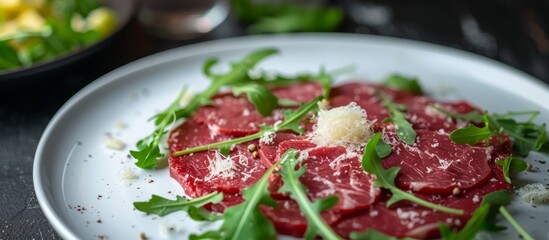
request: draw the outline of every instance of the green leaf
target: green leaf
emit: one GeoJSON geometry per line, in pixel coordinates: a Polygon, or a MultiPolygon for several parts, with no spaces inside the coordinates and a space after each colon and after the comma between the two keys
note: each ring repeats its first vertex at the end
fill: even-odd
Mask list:
{"type": "Polygon", "coordinates": [[[270,196],[270,192],[267,187],[269,183],[268,179],[273,171],[278,165],[278,163],[270,167],[258,182],[246,188],[243,193],[244,202],[238,205],[227,208],[224,213],[225,220],[219,231],[223,239],[232,239],[236,240],[243,239],[274,239],[276,235],[276,231],[271,221],[263,215],[259,208],[259,205],[264,205],[273,207],[277,207],[276,202],[270,196]]]}
{"type": "Polygon", "coordinates": [[[277,33],[286,32],[309,31],[332,31],[340,25],[343,19],[343,12],[341,8],[337,7],[328,7],[309,5],[302,5],[293,3],[289,1],[272,3],[260,3],[249,0],[232,0],[232,6],[240,20],[252,24],[248,27],[248,31],[254,33],[277,33]]]}
{"type": "Polygon", "coordinates": [[[542,149],[547,140],[546,124],[537,125],[532,122],[539,113],[535,111],[515,112],[509,112],[505,114],[498,114],[488,115],[486,112],[481,119],[478,112],[474,111],[464,114],[460,114],[447,111],[439,107],[433,105],[436,109],[445,114],[454,118],[471,121],[476,123],[485,122],[485,127],[481,128],[468,126],[469,130],[456,130],[464,131],[459,134],[458,138],[462,138],[454,141],[458,143],[475,144],[482,140],[481,138],[487,139],[492,136],[500,136],[503,132],[511,139],[513,151],[516,155],[523,156],[527,156],[530,151],[538,151],[542,149]],[[519,122],[509,117],[523,116],[531,116],[526,122],[519,122]],[[487,136],[489,131],[490,135],[487,136]]]}
{"type": "Polygon", "coordinates": [[[301,126],[301,121],[306,117],[312,112],[318,111],[318,102],[324,98],[318,97],[309,102],[301,105],[297,110],[284,110],[284,121],[277,126],[273,126],[276,131],[280,131],[291,130],[297,133],[302,134],[305,132],[301,126]]]}
{"type": "Polygon", "coordinates": [[[512,216],[506,209],[504,206],[500,206],[499,208],[499,212],[504,216],[509,223],[515,228],[522,238],[522,239],[529,240],[534,240],[534,238],[527,233],[524,229],[512,216]]]}
{"type": "Polygon", "coordinates": [[[525,170],[528,168],[528,164],[523,160],[521,158],[513,157],[506,157],[505,159],[501,160],[502,159],[496,160],[497,164],[503,168],[504,177],[506,182],[508,183],[512,183],[510,178],[510,174],[520,172],[525,170]]]}
{"type": "Polygon", "coordinates": [[[219,192],[212,192],[212,193],[205,195],[201,197],[188,200],[181,196],[177,196],[175,200],[167,199],[156,195],[152,195],[151,200],[144,202],[134,202],[133,204],[136,209],[140,211],[144,212],[148,214],[153,214],[161,216],[164,216],[177,211],[187,211],[191,207],[198,208],[210,203],[216,204],[220,202],[223,198],[223,194],[219,192]]]}
{"type": "Polygon", "coordinates": [[[435,104],[433,104],[429,106],[432,107],[438,111],[452,118],[462,120],[468,121],[476,123],[482,123],[484,120],[484,115],[483,113],[476,110],[471,111],[467,113],[458,113],[449,111],[435,104]]]}
{"type": "Polygon", "coordinates": [[[154,132],[148,136],[138,141],[138,150],[130,150],[130,154],[137,160],[136,166],[146,169],[151,169],[155,167],[158,159],[163,157],[159,148],[160,139],[167,133],[166,128],[173,122],[182,118],[187,118],[193,114],[199,107],[210,103],[210,99],[219,91],[221,87],[228,86],[248,81],[247,74],[258,62],[278,51],[276,49],[268,48],[255,51],[249,54],[239,62],[232,64],[232,68],[228,73],[216,75],[211,73],[210,69],[216,62],[216,60],[209,60],[204,64],[203,69],[204,73],[212,79],[212,84],[206,90],[196,95],[184,108],[180,104],[180,99],[186,92],[186,87],[166,110],[154,116],[153,117],[156,128],[154,132]]]}
{"type": "Polygon", "coordinates": [[[282,131],[291,130],[297,133],[304,133],[300,123],[310,112],[318,110],[317,102],[323,98],[321,97],[317,97],[311,101],[302,105],[296,110],[287,110],[284,112],[285,118],[281,123],[275,126],[261,126],[261,130],[256,133],[242,137],[229,140],[195,147],[175,152],[172,156],[179,156],[196,152],[215,149],[222,149],[221,153],[226,156],[229,152],[229,149],[234,145],[258,139],[268,133],[273,133],[282,131]]]}
{"type": "Polygon", "coordinates": [[[353,232],[350,235],[350,239],[355,240],[398,240],[398,238],[391,236],[385,234],[372,229],[369,229],[369,230],[363,233],[353,232]]]}
{"type": "Polygon", "coordinates": [[[7,69],[14,68],[21,65],[17,56],[17,52],[9,45],[7,41],[0,41],[0,69],[7,69]]]}
{"type": "Polygon", "coordinates": [[[422,87],[417,79],[403,76],[398,74],[394,74],[385,79],[386,80],[382,83],[385,85],[392,88],[403,90],[413,93],[422,95],[423,93],[422,87]]]}
{"type": "Polygon", "coordinates": [[[508,205],[511,201],[508,191],[503,190],[490,193],[484,196],[479,208],[474,211],[472,216],[462,230],[452,230],[444,223],[439,223],[439,228],[444,239],[451,240],[474,239],[474,236],[480,231],[500,231],[506,228],[495,225],[497,212],[500,206],[508,205]]]}
{"type": "Polygon", "coordinates": [[[175,114],[176,109],[180,108],[180,100],[187,92],[186,86],[180,93],[176,99],[167,109],[152,118],[157,120],[155,120],[156,130],[150,135],[138,141],[136,145],[137,150],[130,150],[130,155],[138,161],[134,164],[137,166],[144,169],[151,169],[155,167],[158,159],[162,158],[164,156],[161,152],[159,146],[160,141],[163,135],[167,133],[167,128],[171,122],[173,122],[176,117],[175,114]]]}
{"type": "Polygon", "coordinates": [[[263,116],[269,116],[272,112],[278,105],[278,99],[271,91],[264,87],[260,85],[254,84],[248,84],[244,85],[239,85],[233,86],[232,90],[234,95],[238,96],[244,93],[246,94],[249,101],[255,105],[258,112],[263,116]]]}
{"type": "Polygon", "coordinates": [[[214,221],[223,220],[224,219],[223,215],[208,212],[202,208],[199,207],[189,206],[187,210],[187,212],[190,218],[196,221],[205,221],[210,222],[214,221]]]}
{"type": "Polygon", "coordinates": [[[541,149],[547,139],[546,126],[545,124],[537,125],[533,123],[529,122],[517,122],[516,120],[503,117],[498,115],[494,115],[489,121],[494,125],[494,130],[500,130],[507,134],[512,141],[513,149],[514,153],[520,156],[527,156],[530,151],[537,151],[541,149]]]}
{"type": "Polygon", "coordinates": [[[488,126],[480,128],[472,124],[471,123],[468,127],[457,129],[451,132],[449,136],[455,143],[462,144],[468,144],[473,145],[478,143],[481,141],[489,141],[489,139],[492,134],[488,126]]]}
{"type": "Polygon", "coordinates": [[[302,166],[296,170],[297,165],[299,162],[297,158],[297,150],[293,149],[289,149],[282,156],[280,160],[282,167],[279,173],[282,177],[283,185],[279,190],[279,192],[285,192],[290,194],[290,197],[296,201],[301,211],[308,221],[308,225],[304,239],[314,239],[318,236],[320,236],[324,239],[341,239],[325,222],[320,215],[321,211],[327,210],[335,205],[338,200],[336,196],[330,196],[326,198],[319,199],[312,203],[308,198],[306,194],[306,190],[299,180],[300,176],[306,171],[304,166],[302,166]]]}
{"type": "Polygon", "coordinates": [[[380,158],[384,158],[389,155],[392,151],[392,149],[390,145],[386,143],[382,140],[380,140],[376,147],[376,151],[378,155],[380,158]]]}
{"type": "Polygon", "coordinates": [[[417,134],[413,128],[412,124],[407,120],[405,114],[399,110],[398,105],[392,102],[387,95],[381,92],[378,92],[378,96],[382,99],[383,104],[384,104],[388,111],[390,116],[391,116],[390,121],[394,123],[396,127],[396,131],[397,135],[401,140],[403,142],[409,145],[413,145],[416,140],[417,134]]]}
{"type": "Polygon", "coordinates": [[[399,189],[395,184],[395,179],[400,169],[399,167],[392,167],[385,170],[381,164],[381,160],[377,153],[376,149],[381,137],[381,133],[376,133],[366,145],[362,159],[362,166],[365,171],[377,177],[374,183],[374,186],[384,188],[391,191],[392,195],[387,204],[388,207],[395,203],[403,200],[407,200],[418,204],[422,206],[443,212],[452,214],[461,215],[463,214],[463,210],[446,207],[432,203],[417,197],[410,193],[399,189]]]}
{"type": "Polygon", "coordinates": [[[147,144],[142,141],[138,142],[140,146],[145,146],[142,148],[138,148],[138,150],[130,150],[130,155],[138,161],[134,164],[137,166],[144,169],[151,169],[155,167],[157,163],[157,159],[164,157],[160,152],[158,145],[158,141],[156,141],[158,135],[156,132],[149,136],[143,139],[155,139],[147,144]]]}

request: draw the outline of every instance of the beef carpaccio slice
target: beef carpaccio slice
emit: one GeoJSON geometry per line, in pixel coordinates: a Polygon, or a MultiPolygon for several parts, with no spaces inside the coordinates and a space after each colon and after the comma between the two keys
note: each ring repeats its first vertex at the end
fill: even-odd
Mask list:
{"type": "MultiPolygon", "coordinates": [[[[332,208],[322,213],[322,217],[341,236],[348,237],[351,232],[363,232],[372,229],[398,237],[430,238],[439,236],[438,223],[443,222],[454,228],[463,227],[484,196],[491,192],[509,188],[502,175],[501,169],[495,164],[495,160],[509,156],[511,148],[508,138],[493,140],[490,147],[479,144],[474,146],[454,144],[448,137],[448,133],[459,127],[467,126],[469,122],[453,119],[437,109],[458,113],[466,113],[480,110],[465,101],[445,102],[376,84],[350,83],[332,88],[330,102],[331,107],[345,106],[353,101],[366,111],[368,120],[372,121],[374,130],[383,132],[383,140],[393,148],[392,153],[381,161],[384,168],[401,167],[396,179],[397,186],[423,199],[449,207],[463,209],[466,214],[457,216],[431,210],[406,201],[399,202],[389,207],[385,205],[391,193],[373,186],[375,177],[365,172],[361,165],[362,149],[352,151],[342,146],[318,146],[307,136],[313,129],[312,124],[304,125],[307,132],[302,136],[289,132],[277,133],[270,144],[256,140],[234,146],[228,157],[223,157],[215,150],[206,151],[178,157],[169,157],[170,173],[182,186],[189,197],[198,197],[214,191],[222,191],[225,197],[222,203],[206,207],[212,211],[221,212],[226,208],[243,202],[242,190],[258,181],[269,167],[279,160],[282,154],[290,148],[299,150],[305,157],[300,165],[308,170],[299,178],[311,201],[335,194],[340,201],[332,208]],[[379,95],[380,91],[397,104],[407,105],[406,116],[418,134],[416,144],[408,145],[400,141],[394,132],[396,126],[385,121],[389,114],[379,95]]],[[[283,109],[277,109],[269,116],[261,116],[244,96],[236,97],[226,93],[214,97],[212,105],[203,106],[189,120],[170,132],[169,143],[171,153],[193,147],[240,137],[258,132],[262,124],[272,124],[283,119],[283,109]]],[[[276,172],[269,177],[269,191],[278,204],[278,208],[260,206],[261,210],[273,223],[279,233],[298,237],[302,236],[308,224],[296,202],[285,193],[278,192],[283,182],[276,172]]],[[[291,86],[272,89],[274,94],[281,98],[304,103],[323,93],[318,83],[301,83],[291,86]]]]}

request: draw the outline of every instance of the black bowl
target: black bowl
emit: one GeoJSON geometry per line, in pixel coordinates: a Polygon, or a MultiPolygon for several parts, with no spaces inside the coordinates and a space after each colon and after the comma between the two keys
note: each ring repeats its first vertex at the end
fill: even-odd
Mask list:
{"type": "Polygon", "coordinates": [[[117,19],[117,25],[114,31],[110,35],[95,43],[77,50],[57,57],[52,59],[34,64],[31,66],[18,68],[0,72],[0,84],[8,84],[23,85],[28,82],[32,82],[33,79],[37,79],[37,76],[47,74],[49,72],[59,70],[59,69],[76,62],[94,53],[103,48],[113,41],[116,37],[128,23],[132,18],[135,12],[137,5],[137,0],[99,0],[103,5],[108,7],[116,13],[117,19]]]}

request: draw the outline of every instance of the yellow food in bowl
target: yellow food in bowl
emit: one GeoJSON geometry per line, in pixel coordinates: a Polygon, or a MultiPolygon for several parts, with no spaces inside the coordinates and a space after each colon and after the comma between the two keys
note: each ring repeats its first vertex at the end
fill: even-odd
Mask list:
{"type": "Polygon", "coordinates": [[[100,5],[94,0],[0,0],[0,53],[0,71],[30,65],[62,55],[98,41],[113,32],[116,26],[116,14],[108,8],[100,5]]]}

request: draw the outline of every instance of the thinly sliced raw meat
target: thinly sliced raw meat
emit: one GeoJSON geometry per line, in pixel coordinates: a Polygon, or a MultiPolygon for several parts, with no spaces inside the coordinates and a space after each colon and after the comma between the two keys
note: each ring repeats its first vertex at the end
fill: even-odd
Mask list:
{"type": "Polygon", "coordinates": [[[394,132],[386,131],[383,139],[392,146],[393,150],[391,154],[382,160],[382,165],[386,168],[397,166],[401,168],[396,182],[399,187],[423,193],[451,193],[455,187],[462,190],[471,188],[481,183],[487,179],[491,172],[489,165],[492,153],[492,148],[481,146],[473,146],[462,144],[456,144],[449,138],[448,133],[441,131],[436,132],[423,130],[416,130],[417,134],[416,144],[410,146],[404,143],[398,138],[394,132]]]}
{"type": "Polygon", "coordinates": [[[300,103],[308,102],[319,96],[321,96],[323,92],[322,87],[319,83],[315,82],[307,82],[290,86],[280,87],[272,89],[272,91],[278,98],[283,99],[288,99],[300,103]]]}
{"type": "MultiPolygon", "coordinates": [[[[312,201],[334,195],[338,197],[339,201],[330,211],[343,214],[361,209],[367,208],[374,203],[380,192],[379,188],[373,187],[374,177],[363,170],[359,159],[360,154],[349,152],[342,146],[332,147],[316,147],[315,144],[305,140],[290,140],[281,143],[278,151],[278,155],[277,159],[290,148],[303,151],[308,157],[304,160],[302,166],[306,168],[305,172],[300,178],[300,182],[306,187],[308,196],[312,201]]],[[[271,191],[281,186],[280,178],[272,178],[271,187],[271,191]]]]}
{"type": "MultiPolygon", "coordinates": [[[[262,205],[260,207],[261,211],[272,221],[278,233],[291,236],[298,237],[303,237],[304,234],[308,225],[307,221],[305,217],[300,210],[298,204],[294,200],[290,199],[283,199],[279,200],[276,200],[278,208],[274,208],[262,205]]],[[[330,211],[320,213],[326,223],[330,226],[332,224],[340,218],[340,215],[334,213],[330,211]]]]}
{"type": "Polygon", "coordinates": [[[346,84],[338,86],[332,88],[331,95],[333,97],[342,95],[350,97],[357,102],[363,100],[367,100],[375,96],[377,91],[382,92],[392,99],[396,100],[408,98],[417,95],[406,91],[390,88],[383,85],[370,83],[358,82],[351,82],[346,84]]]}
{"type": "MultiPolygon", "coordinates": [[[[229,155],[229,158],[223,157],[217,150],[211,151],[204,151],[177,157],[170,156],[169,163],[171,176],[181,184],[186,194],[191,197],[198,197],[212,192],[216,190],[228,193],[240,193],[242,189],[256,182],[264,173],[266,169],[260,159],[254,158],[251,152],[247,150],[248,144],[258,144],[257,140],[247,143],[236,145],[229,155]]],[[[171,153],[188,148],[229,139],[227,136],[217,135],[211,135],[211,131],[207,127],[196,122],[191,119],[172,131],[169,139],[170,149],[171,153]]]]}
{"type": "Polygon", "coordinates": [[[321,147],[308,150],[308,158],[304,161],[304,165],[306,172],[301,176],[300,180],[303,185],[307,187],[307,195],[313,200],[334,195],[338,197],[340,201],[330,210],[332,211],[343,214],[358,210],[367,208],[374,203],[380,193],[380,189],[372,186],[376,178],[362,170],[360,159],[361,155],[354,152],[349,152],[342,146],[336,147],[321,147]]]}
{"type": "Polygon", "coordinates": [[[297,134],[287,133],[276,133],[272,143],[268,144],[264,143],[266,142],[261,142],[259,145],[259,149],[258,151],[260,158],[263,162],[267,168],[271,166],[278,160],[277,157],[278,149],[280,144],[285,141],[295,139],[301,139],[304,137],[300,136],[295,135],[297,134]]]}
{"type": "MultiPolygon", "coordinates": [[[[213,99],[213,105],[201,107],[194,116],[197,121],[206,125],[210,128],[222,134],[236,136],[245,136],[259,131],[261,125],[271,125],[284,118],[283,109],[275,109],[270,116],[263,116],[257,111],[255,106],[248,101],[246,97],[235,97],[229,94],[221,94],[213,99]]],[[[322,87],[317,83],[304,83],[287,87],[281,87],[273,89],[273,93],[278,97],[282,99],[286,99],[295,101],[299,103],[303,102],[307,102],[322,94],[322,87]]]]}
{"type": "Polygon", "coordinates": [[[380,232],[397,237],[430,238],[435,238],[440,236],[438,229],[438,223],[445,223],[454,228],[463,228],[475,210],[480,205],[483,196],[492,192],[500,190],[508,190],[508,185],[503,179],[501,172],[494,164],[490,164],[494,171],[490,176],[490,180],[471,190],[466,190],[458,195],[422,194],[415,194],[419,197],[429,201],[449,207],[464,210],[465,214],[460,216],[456,215],[446,214],[415,205],[408,201],[401,201],[387,208],[386,203],[389,194],[385,192],[382,194],[383,198],[370,209],[361,211],[347,215],[333,227],[342,236],[348,236],[352,232],[365,232],[369,229],[374,229],[380,232]]]}
{"type": "Polygon", "coordinates": [[[278,120],[283,120],[283,115],[280,109],[274,111],[271,116],[264,117],[256,110],[254,105],[248,101],[245,97],[236,97],[228,95],[227,95],[213,99],[214,103],[213,105],[200,108],[194,116],[197,121],[207,126],[211,129],[221,134],[237,136],[242,136],[251,134],[259,131],[262,124],[271,125],[278,120]]]}
{"type": "Polygon", "coordinates": [[[436,131],[443,129],[449,133],[457,128],[468,126],[469,122],[468,121],[458,120],[452,118],[438,110],[437,107],[438,107],[450,112],[463,114],[464,113],[468,113],[473,111],[477,111],[481,114],[483,113],[465,101],[453,102],[443,102],[434,100],[424,96],[412,96],[408,98],[402,98],[396,101],[397,103],[407,105],[407,110],[405,111],[407,119],[413,124],[414,129],[422,129],[436,131]]]}

